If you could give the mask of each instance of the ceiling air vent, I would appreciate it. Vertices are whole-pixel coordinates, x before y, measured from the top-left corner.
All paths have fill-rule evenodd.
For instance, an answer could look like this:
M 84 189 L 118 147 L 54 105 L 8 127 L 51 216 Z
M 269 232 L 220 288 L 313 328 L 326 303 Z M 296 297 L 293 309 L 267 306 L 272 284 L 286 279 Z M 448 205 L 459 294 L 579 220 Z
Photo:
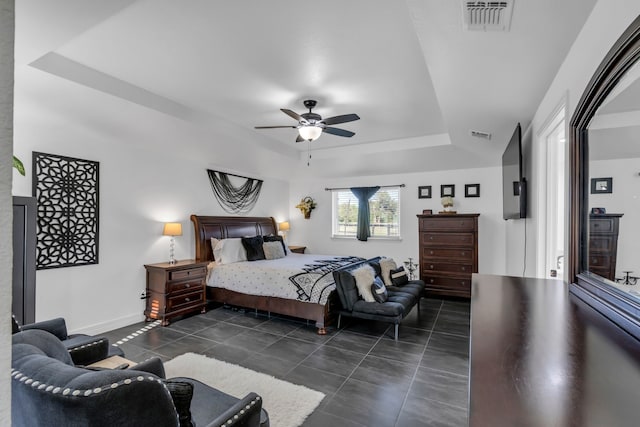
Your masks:
M 463 1 L 464 28 L 468 31 L 509 31 L 512 14 L 514 0 L 498 1 Z
M 471 130 L 470 133 L 471 136 L 484 139 L 490 140 L 491 138 L 491 133 L 479 131 Z

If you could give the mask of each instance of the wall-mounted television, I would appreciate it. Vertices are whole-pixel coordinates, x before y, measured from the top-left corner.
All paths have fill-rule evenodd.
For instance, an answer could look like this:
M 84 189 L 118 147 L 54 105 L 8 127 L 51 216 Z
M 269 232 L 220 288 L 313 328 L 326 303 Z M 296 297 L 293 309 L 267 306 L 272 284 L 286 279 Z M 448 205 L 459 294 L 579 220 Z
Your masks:
M 502 156 L 503 194 L 503 216 L 504 220 L 526 218 L 526 201 L 527 197 L 526 186 L 526 180 L 523 174 L 522 147 L 521 138 L 521 127 L 519 122 Z

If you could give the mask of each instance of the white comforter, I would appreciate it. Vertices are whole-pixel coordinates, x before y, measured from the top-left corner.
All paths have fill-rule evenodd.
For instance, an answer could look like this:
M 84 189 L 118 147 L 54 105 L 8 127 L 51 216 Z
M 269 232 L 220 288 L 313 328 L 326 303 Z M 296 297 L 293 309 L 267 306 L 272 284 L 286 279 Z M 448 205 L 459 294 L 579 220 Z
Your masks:
M 270 296 L 321 304 L 325 304 L 330 293 L 335 287 L 332 273 L 334 269 L 361 259 L 350 257 L 344 257 L 308 254 L 301 254 L 291 253 L 282 258 L 272 260 L 246 261 L 229 264 L 218 264 L 213 261 L 210 265 L 210 271 L 207 283 L 208 286 L 223 288 L 251 295 Z

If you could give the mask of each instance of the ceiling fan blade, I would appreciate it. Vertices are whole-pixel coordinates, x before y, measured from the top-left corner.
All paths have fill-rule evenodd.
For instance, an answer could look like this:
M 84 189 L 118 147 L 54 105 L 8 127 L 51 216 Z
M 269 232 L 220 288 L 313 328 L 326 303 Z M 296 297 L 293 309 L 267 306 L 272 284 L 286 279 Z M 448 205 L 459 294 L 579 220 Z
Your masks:
M 283 112 L 294 119 L 300 122 L 300 121 L 304 120 L 304 118 L 298 114 L 291 110 L 287 109 L 281 109 L 282 113 Z
M 283 128 L 296 128 L 296 126 L 256 126 L 255 129 L 266 129 Z
M 358 120 L 361 118 L 356 114 L 347 114 L 345 115 L 341 115 L 327 118 L 322 120 L 323 123 L 327 125 L 331 125 L 344 123 Z
M 351 137 L 355 135 L 355 133 L 350 131 L 338 128 L 330 127 L 327 127 L 323 128 L 323 132 L 324 132 L 335 135 L 345 137 Z
M 296 142 L 296 143 L 305 141 L 305 139 L 303 139 L 298 133 L 298 135 L 295 142 Z

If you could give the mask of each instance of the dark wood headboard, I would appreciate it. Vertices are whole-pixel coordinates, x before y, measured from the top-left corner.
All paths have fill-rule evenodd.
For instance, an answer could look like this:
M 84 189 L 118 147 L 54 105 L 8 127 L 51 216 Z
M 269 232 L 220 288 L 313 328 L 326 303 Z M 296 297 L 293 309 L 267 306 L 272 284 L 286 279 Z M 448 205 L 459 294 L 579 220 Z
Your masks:
M 203 216 L 191 215 L 191 220 L 194 224 L 195 238 L 195 257 L 196 261 L 213 261 L 214 259 L 210 241 L 212 237 L 219 239 L 243 237 L 261 235 L 277 235 L 277 226 L 273 217 L 243 217 L 221 216 Z

